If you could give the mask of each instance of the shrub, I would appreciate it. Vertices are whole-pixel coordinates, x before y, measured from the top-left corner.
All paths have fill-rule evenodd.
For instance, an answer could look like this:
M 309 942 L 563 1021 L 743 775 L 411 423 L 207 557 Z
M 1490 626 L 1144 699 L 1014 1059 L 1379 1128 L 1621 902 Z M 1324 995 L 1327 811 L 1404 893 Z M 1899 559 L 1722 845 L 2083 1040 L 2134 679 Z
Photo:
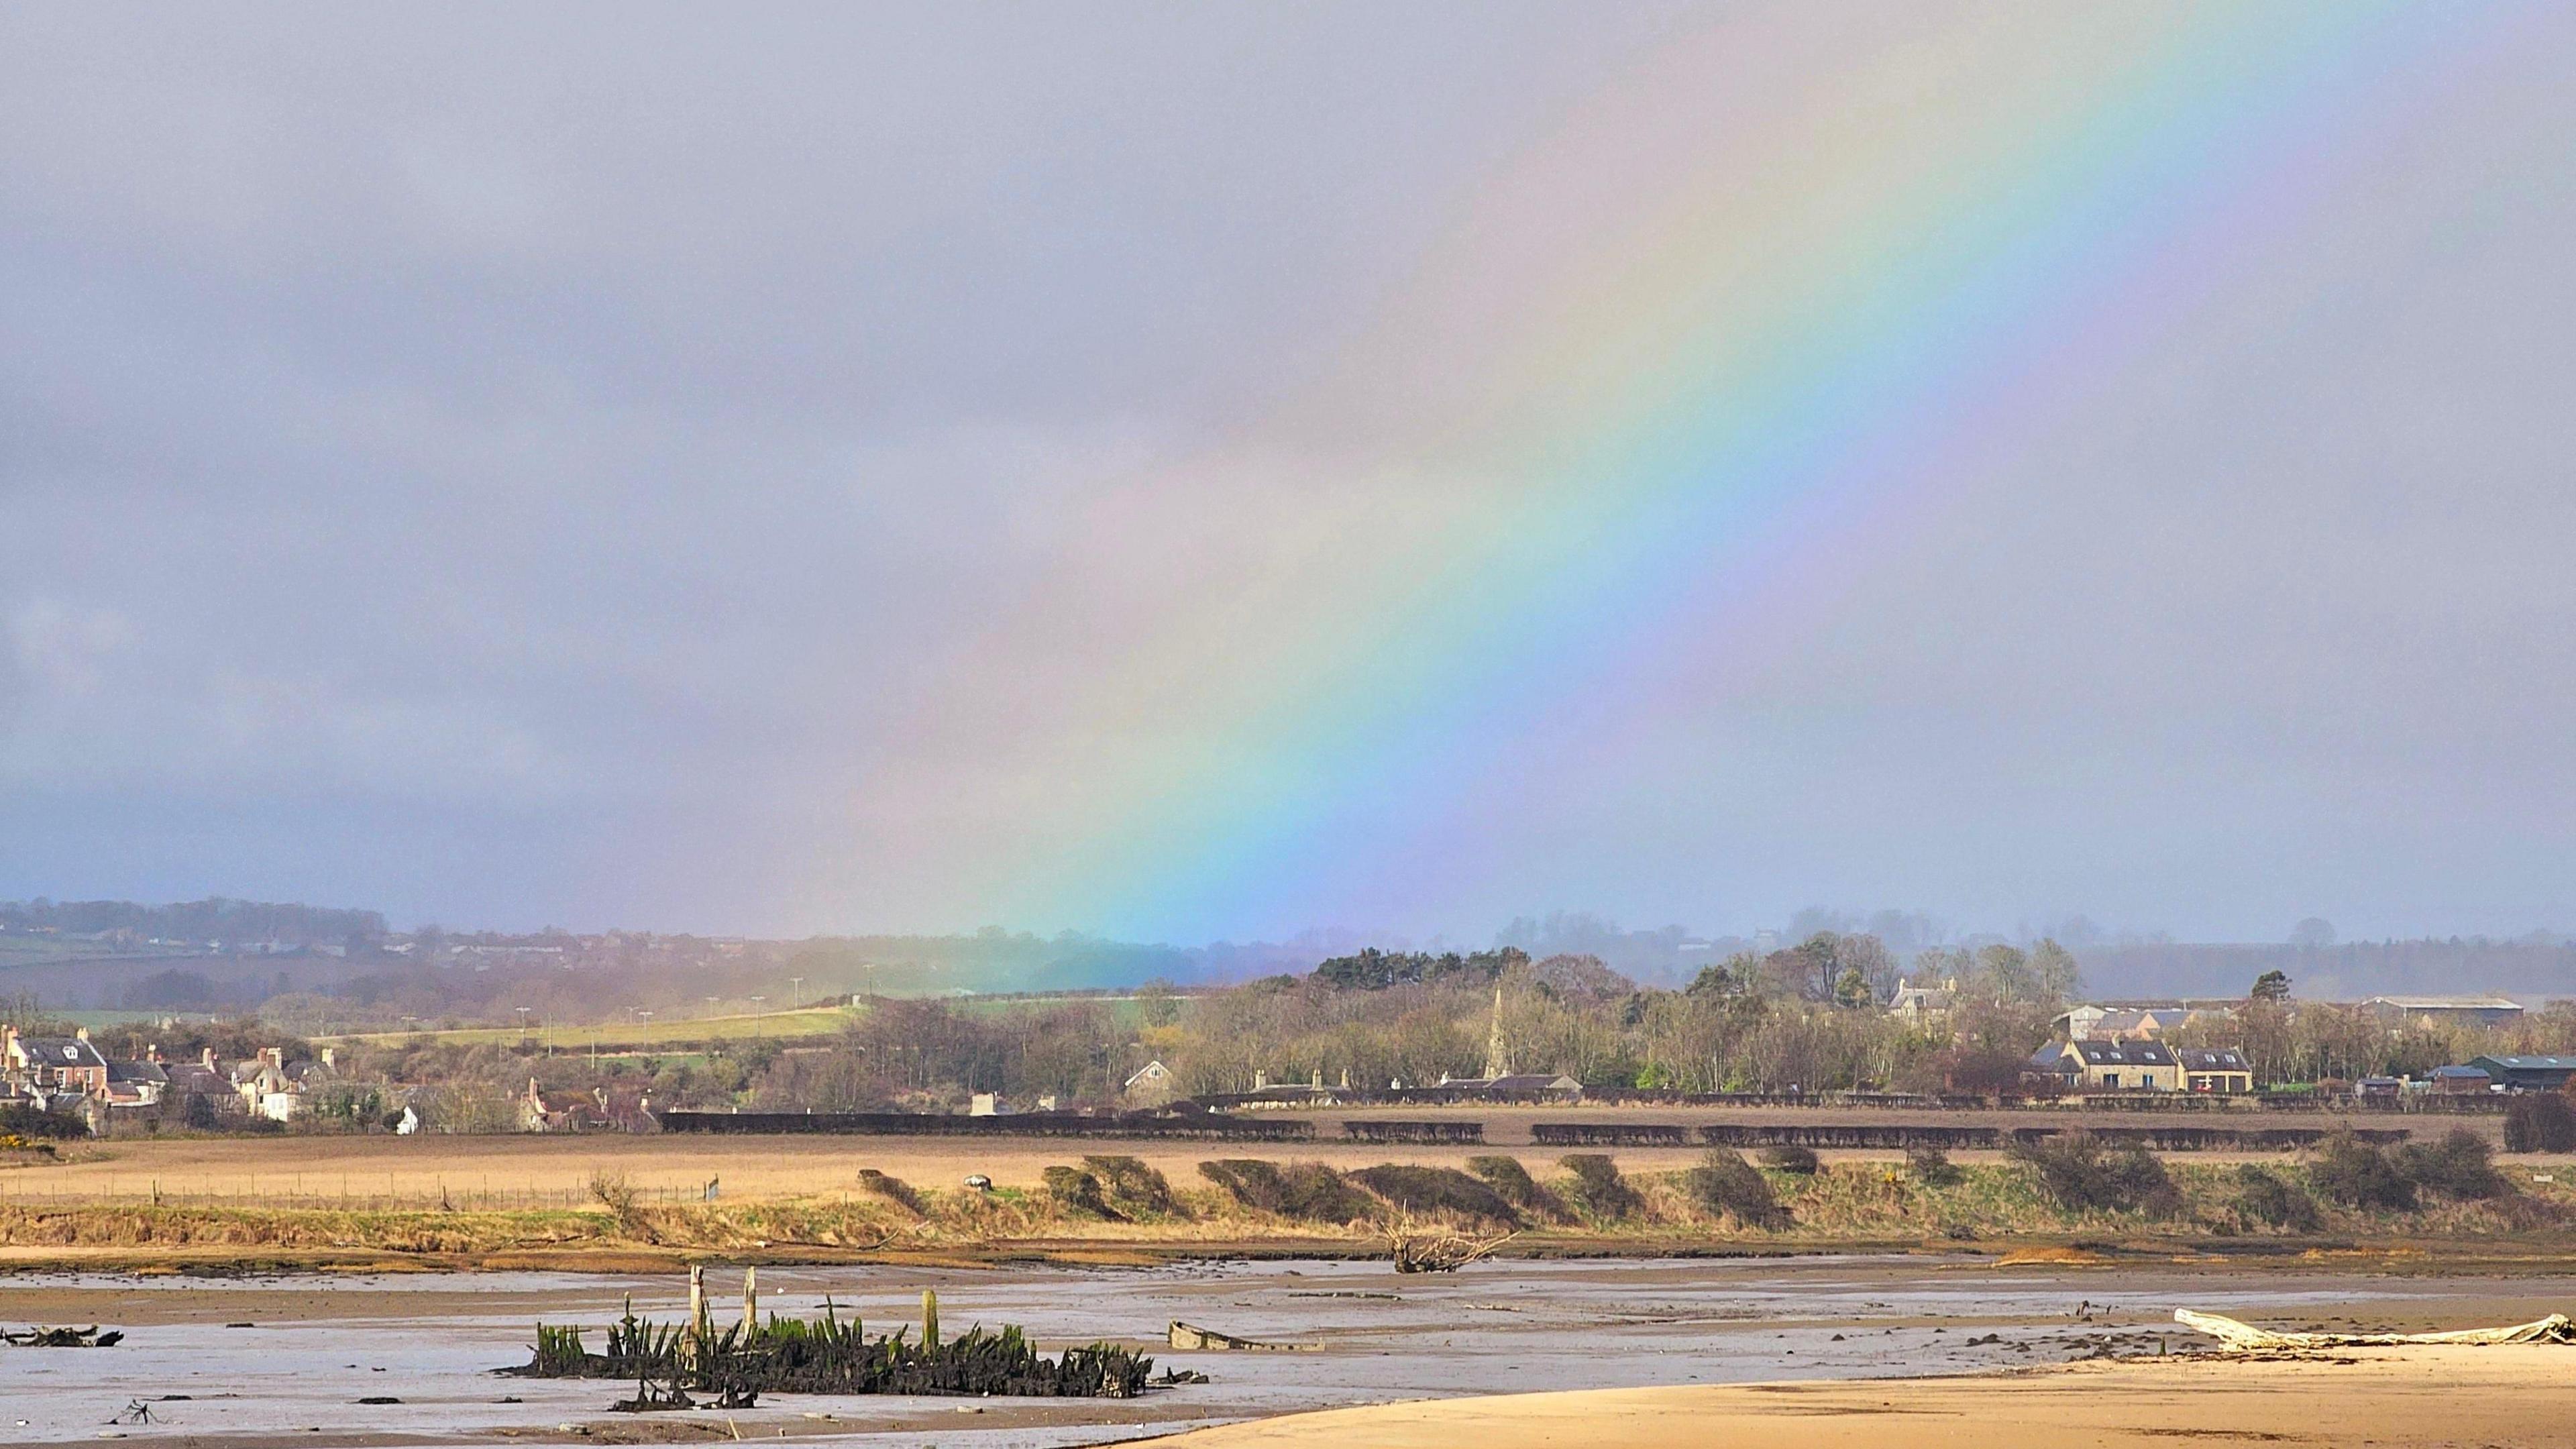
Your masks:
M 1513 1227 L 1520 1226 L 1520 1218 L 1508 1201 L 1493 1187 L 1464 1172 L 1451 1168 L 1396 1164 L 1385 1164 L 1350 1172 L 1347 1178 L 1406 1212 L 1442 1212 Z
M 88 1137 L 86 1121 L 76 1113 L 44 1110 L 24 1102 L 0 1104 L 0 1131 L 23 1138 L 61 1140 Z
M 2247 1164 L 2236 1168 L 2237 1191 L 2232 1206 L 2246 1221 L 2299 1232 L 2314 1232 L 2322 1225 L 2318 1209 L 2310 1194 L 2255 1165 Z
M 2179 1210 L 2182 1201 L 2163 1165 L 2144 1149 L 2133 1147 L 2106 1155 L 2091 1134 L 2079 1131 L 2015 1141 L 2008 1155 L 2037 1169 L 2044 1191 L 2061 1207 L 2070 1211 L 2142 1212 L 2153 1217 L 2167 1217 Z
M 639 1207 L 640 1193 L 623 1173 L 599 1169 L 592 1173 L 586 1186 L 592 1198 L 608 1208 L 622 1221 L 636 1213 Z
M 1571 1216 L 1562 1199 L 1534 1180 L 1517 1156 L 1499 1155 L 1472 1156 L 1467 1163 L 1468 1171 L 1491 1187 L 1506 1202 L 1519 1212 L 1553 1221 L 1563 1221 Z
M 2330 1138 L 2323 1144 L 2309 1175 L 2317 1190 L 2330 1200 L 2349 1207 L 2413 1209 L 2417 1204 L 2416 1184 L 2381 1149 L 2358 1139 L 2347 1131 Z
M 1939 1148 L 1920 1147 L 1909 1150 L 1907 1158 L 1908 1170 L 1917 1181 L 1928 1187 L 1947 1187 L 1957 1185 L 1965 1175 Z
M 1100 1181 L 1090 1173 L 1071 1166 L 1051 1165 L 1042 1170 L 1042 1180 L 1048 1196 L 1065 1211 L 1081 1216 L 1113 1220 L 1117 1216 L 1105 1199 Z
M 858 1183 L 863 1191 L 892 1202 L 917 1216 L 924 1214 L 925 1210 L 917 1192 L 908 1183 L 872 1168 L 862 1168 L 857 1174 Z
M 1737 1152 L 1723 1147 L 1706 1152 L 1701 1164 L 1683 1174 L 1684 1187 L 1697 1204 L 1709 1212 L 1731 1216 L 1742 1224 L 1763 1228 L 1785 1225 L 1787 1214 L 1778 1204 L 1767 1179 Z
M 1806 1147 L 1781 1146 L 1762 1148 L 1762 1165 L 1777 1171 L 1795 1173 L 1801 1177 L 1813 1177 L 1818 1166 L 1815 1149 Z
M 1575 1175 L 1575 1183 L 1568 1196 L 1580 1213 L 1597 1220 L 1614 1221 L 1632 1216 L 1642 1207 L 1642 1199 L 1624 1180 L 1610 1156 L 1597 1154 L 1571 1154 L 1560 1159 L 1559 1165 Z
M 2455 1128 L 2433 1145 L 2409 1143 L 2399 1148 L 2392 1159 L 2398 1171 L 2419 1187 L 2431 1189 L 2455 1200 L 2474 1201 L 2498 1198 L 2512 1192 L 2511 1184 L 2491 1165 L 2491 1150 L 2484 1139 L 2466 1128 Z
M 1228 1159 L 1199 1163 L 1199 1172 L 1245 1207 L 1306 1221 L 1348 1223 L 1372 1216 L 1372 1200 L 1349 1186 L 1336 1171 L 1320 1163 L 1292 1163 L 1284 1166 L 1260 1159 Z
M 1110 1202 L 1125 1213 L 1168 1214 L 1174 1207 L 1168 1182 L 1162 1173 L 1134 1156 L 1084 1156 L 1082 1166 L 1100 1181 Z
M 2571 1107 L 2566 1097 L 2557 1093 L 2516 1095 L 2509 1100 L 2504 1120 L 2504 1139 L 2507 1152 L 2567 1152 L 2576 1149 L 2576 1109 Z

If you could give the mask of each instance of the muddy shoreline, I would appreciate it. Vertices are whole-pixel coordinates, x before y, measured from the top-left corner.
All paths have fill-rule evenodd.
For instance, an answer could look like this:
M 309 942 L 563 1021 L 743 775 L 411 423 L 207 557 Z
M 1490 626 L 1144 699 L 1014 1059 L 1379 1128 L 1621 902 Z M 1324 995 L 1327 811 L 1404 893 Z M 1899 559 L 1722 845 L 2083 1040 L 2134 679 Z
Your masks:
M 10 1405 L 0 1444 L 63 1443 L 112 1431 L 216 1443 L 692 1442 L 746 1438 L 1051 1449 L 1346 1406 L 1487 1394 L 1498 1388 L 1642 1390 L 1656 1385 L 1902 1377 L 2018 1370 L 2107 1355 L 2183 1354 L 2197 1340 L 2171 1323 L 2174 1307 L 2195 1306 L 2280 1326 L 2409 1331 L 2530 1319 L 2576 1303 L 2576 1265 L 2479 1271 L 2470 1264 L 2307 1258 L 2294 1266 L 2208 1260 L 2085 1264 L 1955 1252 L 1939 1255 L 1565 1259 L 1483 1263 L 1455 1275 L 1399 1277 L 1380 1262 L 1190 1258 L 1140 1266 L 906 1264 L 763 1269 L 763 1306 L 794 1316 L 816 1313 L 826 1297 L 879 1331 L 912 1321 L 924 1288 L 938 1291 L 948 1325 L 1021 1323 L 1045 1349 L 1102 1339 L 1151 1351 L 1160 1366 L 1204 1370 L 1214 1381 L 1130 1401 L 952 1401 L 778 1396 L 743 1414 L 635 1418 L 604 1413 L 613 1385 L 495 1378 L 491 1371 L 524 1360 L 535 1321 L 604 1326 L 632 1294 L 638 1312 L 669 1320 L 682 1311 L 685 1278 L 675 1273 L 238 1273 L 220 1278 L 24 1271 L 0 1277 L 0 1322 L 103 1323 L 129 1335 L 113 1350 L 0 1350 L 0 1394 Z M 1318 1350 L 1290 1355 L 1170 1351 L 1160 1340 L 1172 1319 Z M 154 1426 L 111 1429 L 104 1421 L 134 1400 L 154 1400 Z

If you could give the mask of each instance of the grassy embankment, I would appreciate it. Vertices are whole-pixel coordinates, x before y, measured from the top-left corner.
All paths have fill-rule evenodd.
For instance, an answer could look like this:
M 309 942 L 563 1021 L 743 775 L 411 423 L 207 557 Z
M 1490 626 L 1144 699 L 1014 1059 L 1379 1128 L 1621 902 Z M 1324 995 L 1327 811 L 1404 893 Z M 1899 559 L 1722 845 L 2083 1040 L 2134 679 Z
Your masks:
M 1710 1204 L 1710 1188 L 1688 1170 L 1625 1174 L 1611 1193 L 1534 1155 L 1526 1190 L 1507 1183 L 1499 1195 L 1454 1170 L 1411 1168 L 1393 1178 L 1338 1173 L 1319 1164 L 1245 1197 L 1197 1174 L 1168 1180 L 1141 1164 L 1121 1174 L 1095 1162 L 1086 1181 L 1069 1152 L 1047 1186 L 927 1189 L 850 1171 L 832 1191 L 746 1202 L 670 1201 L 605 1171 L 579 1204 L 484 1208 L 460 1192 L 440 1205 L 93 1201 L 0 1202 L 0 1253 L 25 1261 L 320 1262 L 351 1255 L 452 1265 L 630 1266 L 712 1255 L 824 1260 L 921 1255 L 967 1257 L 1264 1251 L 1382 1254 L 1395 1222 L 1486 1237 L 1519 1228 L 1508 1251 L 1637 1254 L 1931 1247 L 1986 1250 L 2128 1244 L 2170 1253 L 2179 1249 L 2358 1247 L 2400 1252 L 2449 1246 L 2475 1257 L 2557 1256 L 2576 1246 L 2576 1188 L 2512 1170 L 2513 1192 L 2493 1201 L 2454 1201 L 2429 1192 L 2413 1211 L 2338 1207 L 2313 1190 L 2307 1165 L 2286 1162 L 2264 1170 L 2302 1204 L 2295 1226 L 2277 1226 L 2278 1204 L 2251 1206 L 2237 1165 L 2170 1163 L 2172 1196 L 2155 1211 L 2070 1211 L 2050 1198 L 2033 1167 L 2015 1162 L 1968 1164 L 1937 1185 L 1896 1163 L 1843 1161 L 1809 1174 L 1762 1169 L 1758 1177 L 1787 1215 L 1765 1223 Z

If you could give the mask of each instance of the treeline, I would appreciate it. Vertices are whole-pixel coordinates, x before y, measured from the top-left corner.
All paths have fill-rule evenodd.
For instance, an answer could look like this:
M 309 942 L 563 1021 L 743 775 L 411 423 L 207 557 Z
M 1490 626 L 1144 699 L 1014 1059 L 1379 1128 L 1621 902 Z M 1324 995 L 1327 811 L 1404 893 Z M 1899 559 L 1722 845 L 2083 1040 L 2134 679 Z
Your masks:
M 21 902 L 0 902 L 0 926 L 12 930 L 47 930 L 75 936 L 128 931 L 141 938 L 177 941 L 273 942 L 293 946 L 373 941 L 387 935 L 387 924 L 381 912 L 211 897 L 201 901 L 151 906 L 125 900 L 57 902 L 42 898 Z

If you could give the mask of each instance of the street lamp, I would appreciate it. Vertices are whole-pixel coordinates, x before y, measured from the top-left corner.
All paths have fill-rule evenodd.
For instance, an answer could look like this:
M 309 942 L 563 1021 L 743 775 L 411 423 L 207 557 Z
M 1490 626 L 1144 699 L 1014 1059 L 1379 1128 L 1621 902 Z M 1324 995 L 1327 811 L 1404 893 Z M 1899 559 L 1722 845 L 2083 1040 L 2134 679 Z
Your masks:
M 792 995 L 791 999 L 792 1009 L 801 1008 L 801 985 L 804 977 L 791 977 Z

